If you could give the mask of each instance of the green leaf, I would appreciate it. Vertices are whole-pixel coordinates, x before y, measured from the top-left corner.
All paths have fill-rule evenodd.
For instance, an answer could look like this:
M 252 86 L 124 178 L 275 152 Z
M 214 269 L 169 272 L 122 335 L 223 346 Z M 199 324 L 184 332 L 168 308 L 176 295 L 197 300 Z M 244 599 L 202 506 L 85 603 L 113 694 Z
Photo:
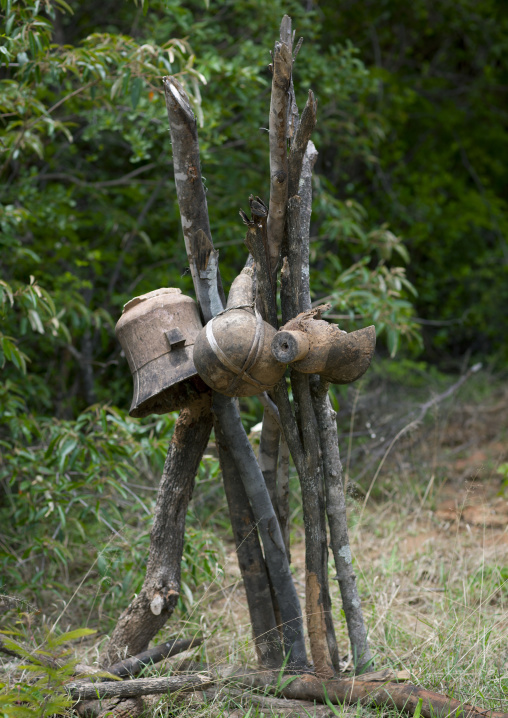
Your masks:
M 423 702 L 423 698 L 419 697 L 418 702 L 413 715 L 413 718 L 420 718 Z
M 28 314 L 29 321 L 31 326 L 33 330 L 41 334 L 45 333 L 44 327 L 39 314 L 35 309 L 29 309 Z
M 73 16 L 74 12 L 72 8 L 68 4 L 65 0 L 55 0 L 55 2 L 67 12 Z
M 131 84 L 131 96 L 130 94 L 132 108 L 135 110 L 139 102 L 140 97 L 143 84 L 142 79 L 138 77 L 135 77 Z
M 400 334 L 401 333 L 392 327 L 388 327 L 387 330 L 387 341 L 388 349 L 392 358 L 396 355 L 398 349 Z
M 32 55 L 33 60 L 34 59 L 36 58 L 38 53 L 37 49 L 37 45 L 35 39 L 34 33 L 31 30 L 28 34 L 30 50 Z
M 62 634 L 56 638 L 51 638 L 51 645 L 56 647 L 68 642 L 87 636 L 94 635 L 97 631 L 93 629 L 84 628 L 76 629 Z
M 338 710 L 337 706 L 332 704 L 328 695 L 325 684 L 323 682 L 323 690 L 326 704 L 330 708 L 334 715 L 340 717 L 342 714 L 342 712 Z

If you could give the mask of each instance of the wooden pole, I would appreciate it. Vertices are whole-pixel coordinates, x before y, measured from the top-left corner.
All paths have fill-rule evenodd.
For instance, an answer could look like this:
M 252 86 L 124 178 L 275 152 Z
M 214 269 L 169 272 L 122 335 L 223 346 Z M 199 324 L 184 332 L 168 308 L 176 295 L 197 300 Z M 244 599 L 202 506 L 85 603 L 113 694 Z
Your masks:
M 268 668 L 280 668 L 283 661 L 283 653 L 270 590 L 267 570 L 260 543 L 255 519 L 228 442 L 222 430 L 219 421 L 214 421 L 214 427 L 224 485 L 239 565 L 245 589 L 258 661 L 261 666 Z

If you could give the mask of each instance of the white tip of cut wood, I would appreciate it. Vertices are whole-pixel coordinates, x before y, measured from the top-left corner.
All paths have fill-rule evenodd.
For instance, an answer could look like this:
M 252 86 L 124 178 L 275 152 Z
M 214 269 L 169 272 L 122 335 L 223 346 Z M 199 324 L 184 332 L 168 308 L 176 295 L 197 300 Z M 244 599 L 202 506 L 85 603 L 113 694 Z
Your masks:
M 164 601 L 162 597 L 158 594 L 152 599 L 152 600 L 150 604 L 150 609 L 153 615 L 159 616 L 161 612 L 163 607 Z

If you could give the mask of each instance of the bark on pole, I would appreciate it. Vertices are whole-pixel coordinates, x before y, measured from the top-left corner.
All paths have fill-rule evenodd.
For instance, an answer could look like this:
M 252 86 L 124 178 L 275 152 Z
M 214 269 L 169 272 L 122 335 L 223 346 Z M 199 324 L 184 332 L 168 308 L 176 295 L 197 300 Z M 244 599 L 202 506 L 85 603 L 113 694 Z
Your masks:
M 318 429 L 310 392 L 309 377 L 292 370 L 291 378 L 297 422 L 304 455 L 304 466 L 297 467 L 301 486 L 305 533 L 306 593 L 306 611 L 309 636 L 316 675 L 327 679 L 334 675 L 332 656 L 338 664 L 338 653 L 332 621 L 325 615 L 330 613 L 331 605 L 328 582 L 328 553 L 322 468 L 317 440 Z M 288 200 L 286 239 L 288 254 L 288 280 L 284 285 L 285 291 L 281 293 L 281 302 L 285 315 L 297 316 L 302 305 L 302 244 L 300 218 L 301 200 L 297 194 Z M 300 171 L 294 170 L 299 178 L 303 158 L 302 152 L 299 163 Z M 300 123 L 297 136 L 302 128 Z
M 146 573 L 142 589 L 119 618 L 108 645 L 103 665 L 111 665 L 130 655 L 138 654 L 147 649 L 150 642 L 172 614 L 179 596 L 185 521 L 188 504 L 192 494 L 196 472 L 208 442 L 212 426 L 211 403 L 210 393 L 205 393 L 199 400 L 182 411 L 176 423 L 158 491 Z
M 282 648 L 269 586 L 267 570 L 259 540 L 257 526 L 248 498 L 225 436 L 217 420 L 214 425 L 216 442 L 218 447 L 219 457 L 239 565 L 246 593 L 256 650 L 260 665 L 267 668 L 280 668 L 283 660 Z
M 279 522 L 289 561 L 291 564 L 290 541 L 290 516 L 289 493 L 289 482 L 290 454 L 288 446 L 284 436 L 281 435 L 279 458 L 279 463 L 277 473 L 277 506 Z
M 291 35 L 291 22 L 288 16 L 284 16 L 281 26 L 281 40 L 275 43 L 272 59 L 272 87 L 269 120 L 270 174 L 270 196 L 268 222 L 268 231 L 271 271 L 275 275 L 279 261 L 284 232 L 286 207 L 288 195 L 288 169 L 287 146 L 288 114 L 288 104 L 292 70 Z
M 206 281 L 211 275 L 218 284 L 219 295 L 223 305 L 225 302 L 220 277 L 217 271 L 218 254 L 213 247 L 208 215 L 206 197 L 202 180 L 196 119 L 184 89 L 174 77 L 164 77 L 163 83 L 171 136 L 175 181 L 186 250 L 197 299 L 205 323 L 223 307 L 210 307 L 210 295 L 207 291 Z
M 97 699 L 120 698 L 126 698 L 144 695 L 159 694 L 196 689 L 209 685 L 212 681 L 210 677 L 197 674 L 185 676 L 176 676 L 118 681 L 108 681 L 97 683 L 88 683 L 75 682 L 67 684 L 66 689 L 74 701 L 84 701 Z
M 318 432 L 323 460 L 326 492 L 326 507 L 331 538 L 331 544 L 337 572 L 336 579 L 339 584 L 344 611 L 346 618 L 354 663 L 356 671 L 361 673 L 365 668 L 372 666 L 373 660 L 368 641 L 355 574 L 353 567 L 348 531 L 345 499 L 342 481 L 342 471 L 338 443 L 336 420 L 336 415 L 332 408 L 328 394 L 328 383 L 322 381 L 316 376 L 312 376 L 311 381 L 313 399 L 319 431 Z
M 311 309 L 310 280 L 310 263 L 309 259 L 310 247 L 310 224 L 312 208 L 312 173 L 318 154 L 312 141 L 310 139 L 304 154 L 298 192 L 301 200 L 300 209 L 300 224 L 302 241 L 301 252 L 302 259 L 301 274 L 301 294 L 302 298 L 301 311 L 308 311 Z
M 237 467 L 241 467 L 241 477 L 254 514 L 265 552 L 265 558 L 272 586 L 275 593 L 283 624 L 282 629 L 285 650 L 290 659 L 287 664 L 301 670 L 307 669 L 307 661 L 300 604 L 292 578 L 288 560 L 278 521 L 262 474 L 240 419 L 234 400 L 215 392 L 213 399 L 213 410 L 217 417 Z

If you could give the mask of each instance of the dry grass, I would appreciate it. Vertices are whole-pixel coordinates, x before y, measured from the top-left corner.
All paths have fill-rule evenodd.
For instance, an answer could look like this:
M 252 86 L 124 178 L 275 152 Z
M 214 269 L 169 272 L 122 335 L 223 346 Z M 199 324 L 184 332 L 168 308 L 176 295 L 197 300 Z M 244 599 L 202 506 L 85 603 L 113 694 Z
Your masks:
M 353 486 L 359 477 L 354 498 L 348 497 L 351 540 L 364 611 L 377 667 L 391 666 L 409 670 L 415 683 L 483 707 L 508 712 L 508 490 L 503 490 L 498 467 L 508 460 L 508 386 L 464 387 L 453 399 L 433 407 L 420 427 L 393 440 L 418 401 L 427 401 L 430 387 L 398 392 L 383 379 L 355 398 L 353 392 L 342 398 L 343 414 L 348 417 L 355 399 L 355 425 L 344 423 L 341 444 Z M 173 620 L 162 637 L 205 632 L 209 637 L 195 658 L 207 664 L 256 664 L 245 598 L 233 545 L 226 540 L 223 571 L 203 587 L 203 591 L 186 617 Z M 197 717 L 228 715 L 241 716 L 271 715 L 269 710 L 224 688 L 222 692 L 194 697 L 192 705 L 179 700 L 156 699 L 148 711 L 149 716 L 187 715 Z M 296 588 L 304 605 L 304 546 L 298 494 L 295 490 L 292 497 L 295 528 L 292 539 L 292 555 Z M 338 589 L 331 581 L 334 617 L 341 654 L 347 663 L 348 642 Z M 371 716 L 396 712 L 352 706 L 336 708 L 336 715 Z M 101 646 L 84 643 L 79 659 L 93 663 Z M 159 670 L 178 670 L 179 659 L 169 659 Z M 349 435 L 353 436 L 349 458 L 347 452 Z M 372 489 L 366 502 L 367 487 Z M 330 562 L 330 577 L 335 574 Z
M 349 501 L 351 539 L 364 610 L 378 666 L 391 665 L 409 670 L 414 682 L 485 708 L 508 712 L 508 498 L 496 469 L 508 458 L 508 387 L 502 386 L 486 396 L 458 397 L 435 407 L 423 426 L 394 444 L 386 459 L 367 505 L 362 495 Z M 228 549 L 224 583 L 201 607 L 208 620 L 219 630 L 207 649 L 209 661 L 254 662 L 245 601 L 233 550 Z M 304 598 L 304 537 L 300 529 L 293 538 L 292 553 L 296 584 L 300 597 Z M 347 656 L 348 644 L 338 588 L 332 583 L 335 623 L 342 655 Z M 384 403 L 379 409 L 379 420 L 372 400 L 365 400 L 371 431 L 377 433 L 376 425 L 384 420 Z M 385 454 L 362 481 L 368 486 Z M 365 414 L 357 413 L 357 421 L 365 423 Z

